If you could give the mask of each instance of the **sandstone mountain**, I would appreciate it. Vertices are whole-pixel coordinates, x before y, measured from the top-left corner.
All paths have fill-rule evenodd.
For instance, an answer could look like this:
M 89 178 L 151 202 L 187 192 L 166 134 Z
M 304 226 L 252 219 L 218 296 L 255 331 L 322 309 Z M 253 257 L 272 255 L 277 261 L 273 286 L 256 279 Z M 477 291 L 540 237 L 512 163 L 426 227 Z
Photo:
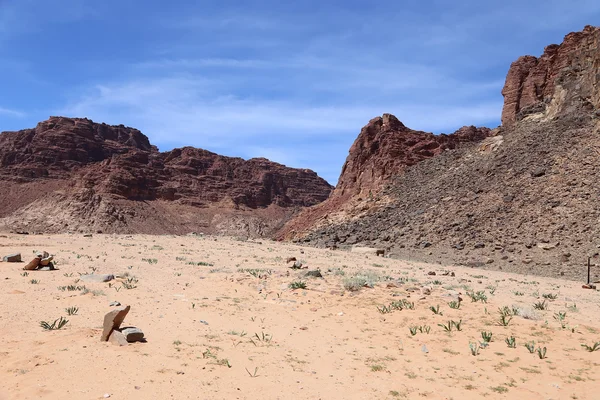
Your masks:
M 317 204 L 327 198 L 333 187 L 310 170 L 289 168 L 262 158 L 246 160 L 218 155 L 205 150 L 188 147 L 160 153 L 140 131 L 132 128 L 95 123 L 87 119 L 52 117 L 33 128 L 15 132 L 0 133 L 0 222 L 7 229 L 37 232 L 90 231 L 142 233 L 188 233 L 194 231 L 252 236 L 268 235 L 301 208 Z
M 466 128 L 452 135 L 438 137 L 407 129 L 389 114 L 371 121 L 362 131 L 351 150 L 340 177 L 340 183 L 327 201 L 304 211 L 281 230 L 278 237 L 304 241 L 313 245 L 347 247 L 357 244 L 383 247 L 393 256 L 440 263 L 452 262 L 489 268 L 583 279 L 587 257 L 596 254 L 600 245 L 600 135 L 600 28 L 588 26 L 583 31 L 567 35 L 562 44 L 548 46 L 541 57 L 524 56 L 511 65 L 503 92 L 505 103 L 502 113 L 502 126 L 493 130 Z

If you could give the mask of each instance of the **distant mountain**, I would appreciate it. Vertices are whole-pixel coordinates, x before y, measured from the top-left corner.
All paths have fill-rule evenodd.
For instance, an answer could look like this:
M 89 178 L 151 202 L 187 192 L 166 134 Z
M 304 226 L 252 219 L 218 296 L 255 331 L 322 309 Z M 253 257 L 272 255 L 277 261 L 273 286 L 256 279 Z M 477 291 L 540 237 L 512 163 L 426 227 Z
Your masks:
M 289 168 L 262 158 L 246 160 L 218 155 L 205 150 L 188 147 L 160 153 L 139 130 L 123 126 L 99 124 L 87 119 L 52 117 L 33 128 L 15 132 L 0 133 L 0 222 L 6 229 L 39 232 L 92 231 L 140 233 L 185 233 L 196 231 L 253 236 L 268 235 L 301 208 L 317 204 L 327 198 L 333 187 L 311 170 Z

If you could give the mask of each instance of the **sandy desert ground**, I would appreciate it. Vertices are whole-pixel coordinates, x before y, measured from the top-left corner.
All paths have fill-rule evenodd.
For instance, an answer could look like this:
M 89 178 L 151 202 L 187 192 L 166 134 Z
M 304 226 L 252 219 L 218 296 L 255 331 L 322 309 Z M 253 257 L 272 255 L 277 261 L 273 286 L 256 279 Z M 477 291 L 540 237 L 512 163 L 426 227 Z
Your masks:
M 590 352 L 584 346 L 600 342 L 600 291 L 580 289 L 582 283 L 448 266 L 428 265 L 354 253 L 307 248 L 269 241 L 239 241 L 233 238 L 194 236 L 156 236 L 10 235 L 0 236 L 0 256 L 20 251 L 27 262 L 36 251 L 45 250 L 56 256 L 58 271 L 22 271 L 23 263 L 0 263 L 0 400 L 33 399 L 149 399 L 495 399 L 600 399 L 600 351 Z M 124 323 L 143 329 L 148 342 L 121 347 L 99 340 L 103 319 L 113 300 L 132 307 Z M 82 286 L 78 276 L 87 273 L 113 273 L 121 277 L 109 283 L 89 283 L 70 292 L 68 285 Z M 63 316 L 69 321 L 61 330 L 45 331 L 39 322 L 53 321 Z M 285 260 L 294 256 L 309 269 L 291 270 Z M 492 333 L 491 343 L 481 348 L 482 331 Z M 318 268 L 324 278 L 303 276 Z M 68 307 L 78 307 L 77 315 L 67 316 Z M 505 340 L 514 338 L 517 346 L 511 349 Z M 534 305 L 547 305 L 547 310 L 535 310 Z M 524 345 L 535 341 L 531 353 Z M 505 308 L 504 325 L 499 309 Z M 292 283 L 306 288 L 290 289 Z M 358 287 L 367 282 L 375 287 Z

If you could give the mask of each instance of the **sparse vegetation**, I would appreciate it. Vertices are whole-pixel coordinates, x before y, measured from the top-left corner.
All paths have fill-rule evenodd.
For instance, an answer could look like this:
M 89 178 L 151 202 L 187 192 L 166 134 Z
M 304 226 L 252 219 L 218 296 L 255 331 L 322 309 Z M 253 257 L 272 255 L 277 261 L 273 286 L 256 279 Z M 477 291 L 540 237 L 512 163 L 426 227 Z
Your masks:
M 516 340 L 514 336 L 511 336 L 507 338 L 506 337 L 505 341 L 509 348 L 516 348 Z
M 538 357 L 541 359 L 545 359 L 546 357 L 546 353 L 547 351 L 546 347 L 540 348 L 542 347 L 538 347 L 537 350 Z
M 548 305 L 546 301 L 546 300 L 543 301 L 534 303 L 533 307 L 537 310 L 546 310 L 548 309 Z
M 529 342 L 527 342 L 524 346 L 526 347 L 529 352 L 529 353 L 533 354 L 535 351 L 535 342 L 533 341 Z
M 443 315 L 439 308 L 439 305 L 435 306 L 430 306 L 429 308 L 434 314 L 439 315 Z
M 294 281 L 289 284 L 289 288 L 293 289 L 291 290 L 302 289 L 306 289 L 307 287 L 306 282 L 300 281 Z
M 58 330 L 64 327 L 68 322 L 68 320 L 62 317 L 58 318 L 60 319 L 53 320 L 55 321 L 51 324 L 46 321 L 42 321 L 40 322 L 40 326 L 45 330 Z
M 475 356 L 479 355 L 480 348 L 478 344 L 473 342 L 470 342 L 469 345 L 471 355 Z
M 461 303 L 460 301 L 450 301 L 448 304 L 450 308 L 455 309 L 460 309 Z
M 381 276 L 377 273 L 373 271 L 365 270 L 367 271 L 360 271 L 353 275 L 343 279 L 343 285 L 346 290 L 351 291 L 357 291 L 364 287 L 373 288 L 375 284 L 381 280 Z
M 481 334 L 482 338 L 485 343 L 487 343 L 491 342 L 493 334 L 491 333 L 493 332 L 482 331 Z
M 589 352 L 594 352 L 600 350 L 600 342 L 596 342 L 591 346 L 589 346 L 585 344 L 581 344 L 582 347 Z
M 79 309 L 78 308 L 73 306 L 74 307 L 69 307 L 65 309 L 65 310 L 69 316 L 72 316 L 77 314 Z
M 487 296 L 486 296 L 484 291 L 479 291 L 475 292 L 471 291 L 466 291 L 467 295 L 470 297 L 472 302 L 478 302 L 487 303 Z

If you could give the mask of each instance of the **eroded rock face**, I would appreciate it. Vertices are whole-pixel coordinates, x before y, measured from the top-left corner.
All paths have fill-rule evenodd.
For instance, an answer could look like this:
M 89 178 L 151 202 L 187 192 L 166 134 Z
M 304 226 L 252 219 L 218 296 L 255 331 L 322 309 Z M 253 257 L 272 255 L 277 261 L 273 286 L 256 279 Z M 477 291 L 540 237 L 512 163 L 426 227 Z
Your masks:
M 432 133 L 413 130 L 407 127 L 394 116 L 389 113 L 382 116 L 374 118 L 363 128 L 350 149 L 349 154 L 342 169 L 338 184 L 328 200 L 318 205 L 302 211 L 299 215 L 287 223 L 277 234 L 277 238 L 288 239 L 298 238 L 310 230 L 325 227 L 343 220 L 353 219 L 369 208 L 376 205 L 371 203 L 366 204 L 361 201 L 377 199 L 376 194 L 394 179 L 400 176 L 407 170 L 424 161 L 438 156 L 447 150 L 454 149 L 476 143 L 494 134 L 489 128 L 477 128 L 473 126 L 466 126 L 451 134 L 436 135 Z
M 351 148 L 343 168 L 333 196 L 364 194 L 380 190 L 387 181 L 393 176 L 402 173 L 405 169 L 446 150 L 456 148 L 460 143 L 473 142 L 481 140 L 489 136 L 491 132 L 489 128 L 464 127 L 450 135 L 437 135 L 408 128 L 394 116 L 389 113 L 371 120 L 361 131 Z
M 577 109 L 597 109 L 600 105 L 600 91 L 596 90 L 600 79 L 599 71 L 600 67 L 600 28 L 587 25 L 582 32 L 576 32 L 568 34 L 561 45 L 552 44 L 546 47 L 541 57 L 525 56 L 521 57 L 511 65 L 502 91 L 505 101 L 502 113 L 502 125 L 509 126 L 529 115 L 536 114 L 548 117 L 554 117 L 561 114 L 567 114 Z
M 582 280 L 581 260 L 598 253 L 600 204 L 597 192 L 590 190 L 600 179 L 600 165 L 597 161 L 600 125 L 600 28 L 586 27 L 583 31 L 567 35 L 561 45 L 549 45 L 541 58 L 524 56 L 511 65 L 503 92 L 506 101 L 503 112 L 503 125 L 493 131 L 493 135 L 472 146 L 463 146 L 421 160 L 409 167 L 403 167 L 408 161 L 395 166 L 405 171 L 396 175 L 382 191 L 372 198 L 360 195 L 349 212 L 335 214 L 340 205 L 329 207 L 332 199 L 349 200 L 332 196 L 328 201 L 305 211 L 286 226 L 289 237 L 320 247 L 350 248 L 357 246 L 385 249 L 388 255 L 399 258 L 445 264 L 457 263 L 473 267 Z M 414 134 L 392 120 L 387 129 L 383 119 L 375 119 L 364 129 L 351 152 L 347 166 L 355 172 L 346 176 L 345 185 L 353 191 L 361 187 L 361 164 L 371 176 L 385 176 L 387 159 L 402 153 L 388 143 L 394 130 L 409 138 Z M 419 157 L 439 150 L 436 143 L 427 143 L 428 137 L 421 134 L 426 151 L 414 144 L 409 147 Z M 477 136 L 473 130 L 467 129 L 453 135 L 468 137 Z
M 0 217 L 15 216 L 10 221 L 25 227 L 40 224 L 35 215 L 50 212 L 56 217 L 46 225 L 46 231 L 62 231 L 74 228 L 92 228 L 112 232 L 174 233 L 210 226 L 214 213 L 204 213 L 198 210 L 214 207 L 220 210 L 242 210 L 251 211 L 240 218 L 253 220 L 252 210 L 265 210 L 259 219 L 270 216 L 273 220 L 289 218 L 294 208 L 314 205 L 326 199 L 332 190 L 330 185 L 311 170 L 290 168 L 263 158 L 245 159 L 223 156 L 201 149 L 187 147 L 160 153 L 138 129 L 96 123 L 87 119 L 52 117 L 49 120 L 39 123 L 36 128 L 0 134 L 0 181 L 4 181 L 5 190 L 0 193 Z M 134 215 L 138 216 L 135 229 L 126 221 Z M 271 207 L 278 207 L 287 210 L 282 213 Z M 150 223 L 144 213 L 155 219 Z M 174 222 L 174 214 L 179 220 Z

